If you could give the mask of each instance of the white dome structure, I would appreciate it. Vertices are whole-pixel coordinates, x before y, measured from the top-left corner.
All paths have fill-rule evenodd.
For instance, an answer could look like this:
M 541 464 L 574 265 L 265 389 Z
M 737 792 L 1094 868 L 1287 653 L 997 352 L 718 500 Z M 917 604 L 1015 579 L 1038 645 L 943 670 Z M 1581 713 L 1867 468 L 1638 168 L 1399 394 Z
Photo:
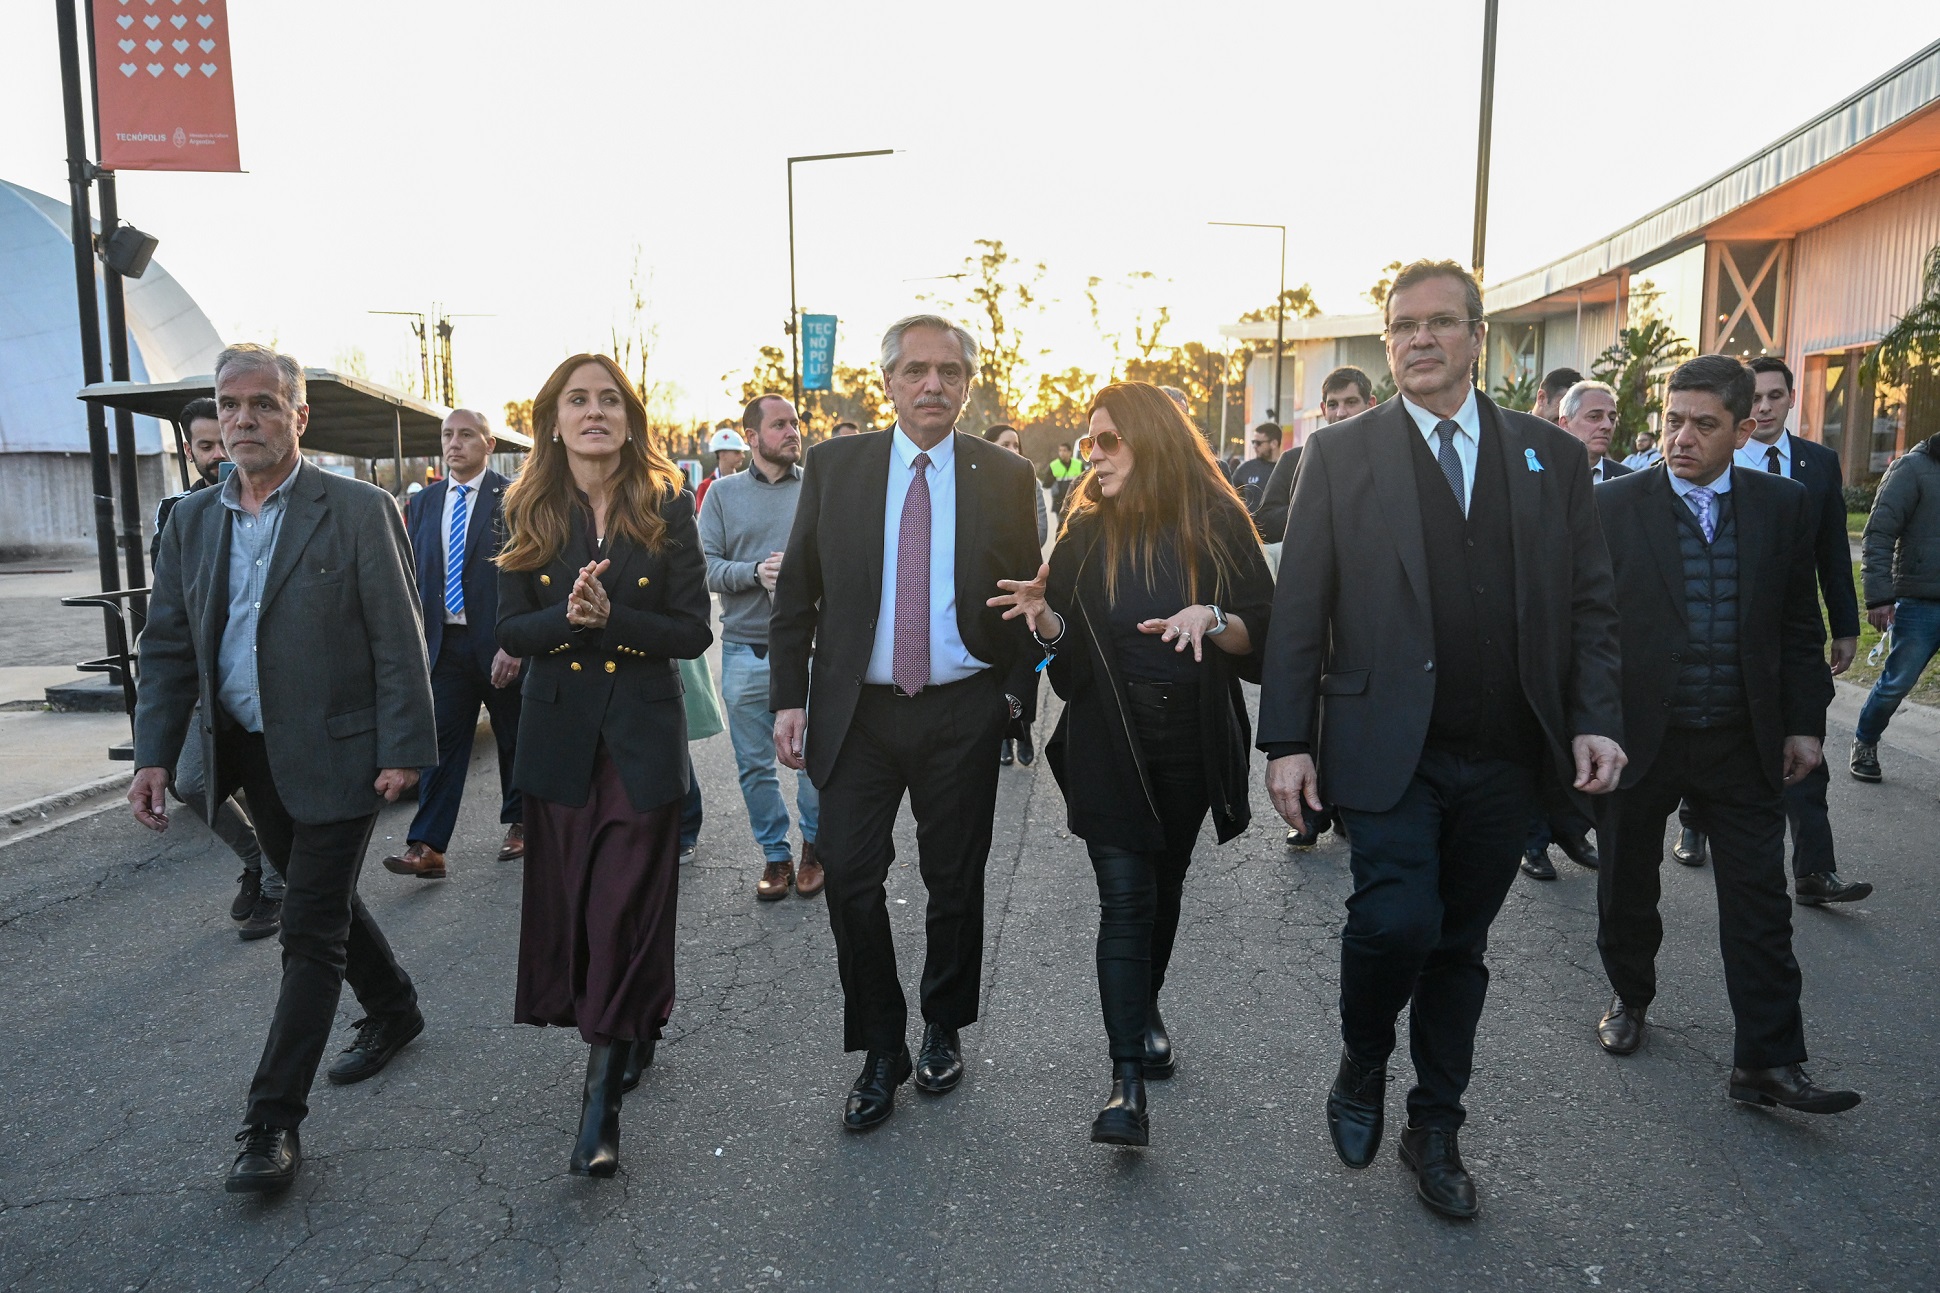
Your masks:
M 74 396 L 84 386 L 68 204 L 0 180 L 0 552 L 24 553 L 91 547 L 93 518 L 89 477 L 86 409 Z M 170 381 L 211 371 L 223 341 L 193 300 L 159 263 L 151 263 L 142 279 L 124 282 L 133 380 Z M 161 428 L 152 418 L 135 419 L 145 513 L 163 489 Z

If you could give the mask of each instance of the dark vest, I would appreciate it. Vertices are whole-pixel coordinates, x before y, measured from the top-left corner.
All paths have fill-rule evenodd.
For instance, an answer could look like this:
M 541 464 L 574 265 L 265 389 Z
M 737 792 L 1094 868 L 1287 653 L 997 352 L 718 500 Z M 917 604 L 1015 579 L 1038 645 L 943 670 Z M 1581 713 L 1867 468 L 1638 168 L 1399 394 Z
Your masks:
M 1673 495 L 1671 502 L 1677 516 L 1688 641 L 1671 693 L 1669 723 L 1678 728 L 1716 728 L 1749 723 L 1740 658 L 1737 526 L 1731 493 L 1720 493 L 1713 499 L 1716 516 L 1713 541 L 1707 545 L 1695 514 L 1685 501 Z
M 1522 692 L 1518 663 L 1513 536 L 1499 435 L 1484 416 L 1468 515 L 1464 515 L 1423 435 L 1410 436 L 1425 540 L 1435 644 L 1435 694 L 1426 744 L 1471 757 L 1500 758 L 1533 765 L 1542 759 L 1542 731 Z

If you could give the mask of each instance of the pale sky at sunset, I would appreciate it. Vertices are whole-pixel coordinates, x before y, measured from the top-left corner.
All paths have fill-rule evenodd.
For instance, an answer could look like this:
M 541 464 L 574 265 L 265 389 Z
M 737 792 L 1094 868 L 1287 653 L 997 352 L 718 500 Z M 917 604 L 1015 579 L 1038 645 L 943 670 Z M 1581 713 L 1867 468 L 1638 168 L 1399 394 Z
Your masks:
M 882 327 L 943 284 L 906 281 L 955 272 L 980 236 L 1047 265 L 1047 313 L 1026 338 L 1055 367 L 1105 365 L 1082 293 L 1086 278 L 1154 272 L 1141 303 L 1173 307 L 1168 340 L 1217 340 L 1216 327 L 1271 299 L 1277 270 L 1274 233 L 1207 228 L 1216 219 L 1287 223 L 1290 285 L 1311 281 L 1323 309 L 1349 311 L 1388 260 L 1469 252 L 1482 3 L 976 3 L 500 3 L 495 0 L 229 0 L 244 175 L 124 174 L 122 214 L 162 240 L 158 258 L 197 299 L 226 340 L 276 338 L 309 365 L 361 347 L 377 381 L 418 365 L 407 323 L 366 310 L 445 308 L 496 317 L 456 321 L 459 396 L 488 410 L 532 393 L 559 357 L 608 345 L 636 242 L 652 275 L 657 377 L 677 384 L 682 415 L 715 418 L 738 410 L 720 375 L 750 367 L 760 343 L 782 344 L 788 299 L 784 157 L 791 154 L 897 147 L 898 156 L 796 168 L 801 305 L 841 316 L 838 361 L 868 362 Z M 1497 281 L 1576 248 L 1726 169 L 1940 36 L 1940 7 L 1927 0 L 1871 0 L 1856 40 L 1853 11 L 1816 3 L 1502 0 L 1488 262 Z M 53 5 L 9 4 L 0 95 L 0 177 L 66 199 Z

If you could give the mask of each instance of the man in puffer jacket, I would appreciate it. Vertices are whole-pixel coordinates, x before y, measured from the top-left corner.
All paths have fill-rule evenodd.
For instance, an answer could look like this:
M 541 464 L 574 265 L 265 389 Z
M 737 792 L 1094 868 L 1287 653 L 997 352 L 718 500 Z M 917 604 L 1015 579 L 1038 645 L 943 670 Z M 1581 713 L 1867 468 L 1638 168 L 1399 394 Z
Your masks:
M 1881 633 L 1891 629 L 1892 645 L 1883 670 L 1861 710 L 1854 737 L 1849 769 L 1856 779 L 1878 783 L 1882 778 L 1876 746 L 1895 712 L 1940 647 L 1940 435 L 1929 438 L 1891 464 L 1881 484 L 1863 534 L 1862 571 L 1867 620 Z

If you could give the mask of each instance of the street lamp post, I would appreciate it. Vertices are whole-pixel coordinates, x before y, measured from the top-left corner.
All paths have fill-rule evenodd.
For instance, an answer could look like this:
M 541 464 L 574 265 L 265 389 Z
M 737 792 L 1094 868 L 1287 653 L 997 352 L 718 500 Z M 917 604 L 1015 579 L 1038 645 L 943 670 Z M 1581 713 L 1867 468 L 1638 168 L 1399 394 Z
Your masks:
M 1269 420 L 1278 423 L 1282 401 L 1282 382 L 1284 363 L 1284 336 L 1286 240 L 1286 226 L 1280 224 L 1222 221 L 1210 221 L 1209 224 L 1228 227 L 1274 229 L 1280 232 L 1280 285 L 1275 304 L 1276 334 L 1273 408 L 1268 412 Z
M 1477 162 L 1477 172 L 1471 269 L 1479 281 L 1483 276 L 1490 166 L 1498 0 L 1485 0 L 1485 20 Z
M 816 155 L 792 156 L 787 159 L 787 186 L 791 310 L 787 329 L 791 339 L 793 396 L 798 411 L 802 401 L 802 386 L 799 335 L 800 314 L 797 302 L 794 213 L 793 208 L 793 168 L 795 164 L 822 161 L 888 155 L 896 151 L 890 148 Z

